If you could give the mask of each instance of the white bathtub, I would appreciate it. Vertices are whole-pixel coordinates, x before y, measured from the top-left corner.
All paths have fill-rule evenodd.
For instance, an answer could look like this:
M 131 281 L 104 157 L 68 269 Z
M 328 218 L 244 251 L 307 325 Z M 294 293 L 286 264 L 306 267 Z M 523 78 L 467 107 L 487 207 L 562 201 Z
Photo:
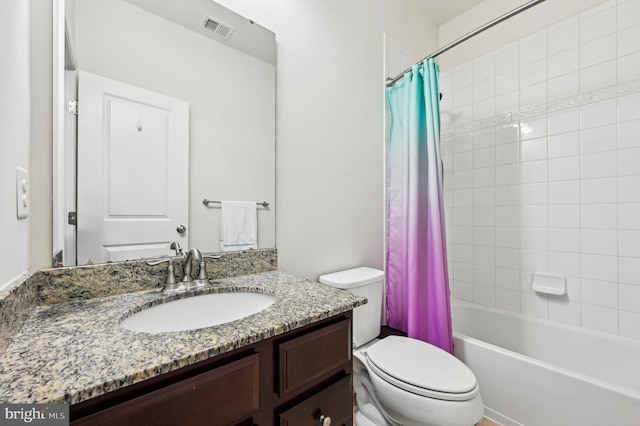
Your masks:
M 479 382 L 486 415 L 504 425 L 547 426 L 640 426 L 640 342 L 499 310 L 454 300 L 452 303 L 455 355 L 472 369 Z

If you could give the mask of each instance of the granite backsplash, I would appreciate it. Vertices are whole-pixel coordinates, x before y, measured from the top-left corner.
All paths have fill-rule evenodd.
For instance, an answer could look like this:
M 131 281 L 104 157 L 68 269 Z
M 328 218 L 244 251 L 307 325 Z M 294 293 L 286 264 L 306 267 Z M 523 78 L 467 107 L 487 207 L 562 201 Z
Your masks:
M 12 338 L 17 333 L 36 306 L 67 302 L 75 300 L 98 298 L 163 287 L 167 270 L 167 264 L 149 266 L 143 261 L 128 261 L 124 262 L 38 270 L 27 272 L 0 291 L 0 354 L 4 353 Z M 221 253 L 221 259 L 207 260 L 207 271 L 211 279 L 218 279 L 277 270 L 277 248 Z M 175 265 L 178 280 L 182 277 L 182 268 L 179 261 Z M 191 271 L 198 271 L 199 266 L 195 260 Z

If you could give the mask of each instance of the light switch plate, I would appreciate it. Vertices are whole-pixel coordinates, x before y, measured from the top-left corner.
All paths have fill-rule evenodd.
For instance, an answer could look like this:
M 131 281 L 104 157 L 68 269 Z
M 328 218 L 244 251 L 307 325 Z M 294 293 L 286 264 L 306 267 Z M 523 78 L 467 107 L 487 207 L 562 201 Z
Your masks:
M 23 219 L 29 217 L 30 192 L 30 188 L 29 175 L 28 171 L 20 167 L 16 167 L 16 193 L 17 211 L 17 215 L 18 219 Z

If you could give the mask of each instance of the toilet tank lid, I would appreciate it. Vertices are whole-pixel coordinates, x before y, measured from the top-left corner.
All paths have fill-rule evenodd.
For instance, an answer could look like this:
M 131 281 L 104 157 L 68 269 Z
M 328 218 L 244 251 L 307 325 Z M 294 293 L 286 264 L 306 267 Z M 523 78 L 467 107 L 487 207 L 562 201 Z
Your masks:
M 385 275 L 385 271 L 367 267 L 359 267 L 320 276 L 319 281 L 324 284 L 343 289 L 348 289 L 355 288 L 383 280 Z

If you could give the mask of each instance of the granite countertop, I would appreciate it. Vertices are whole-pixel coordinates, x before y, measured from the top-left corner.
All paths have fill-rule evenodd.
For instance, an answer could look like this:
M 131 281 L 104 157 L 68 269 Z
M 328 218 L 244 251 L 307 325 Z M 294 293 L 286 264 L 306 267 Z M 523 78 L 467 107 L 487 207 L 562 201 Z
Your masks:
M 365 299 L 344 291 L 278 271 L 272 271 L 223 279 L 211 289 L 180 295 L 167 295 L 155 290 L 42 306 L 36 308 L 0 359 L 0 402 L 17 403 L 77 403 L 159 375 L 321 320 L 352 309 L 365 303 Z M 119 327 L 120 321 L 143 307 L 178 298 L 204 293 L 239 290 L 259 292 L 276 295 L 276 302 L 268 308 L 254 315 L 221 325 L 195 330 L 154 334 L 129 331 Z

